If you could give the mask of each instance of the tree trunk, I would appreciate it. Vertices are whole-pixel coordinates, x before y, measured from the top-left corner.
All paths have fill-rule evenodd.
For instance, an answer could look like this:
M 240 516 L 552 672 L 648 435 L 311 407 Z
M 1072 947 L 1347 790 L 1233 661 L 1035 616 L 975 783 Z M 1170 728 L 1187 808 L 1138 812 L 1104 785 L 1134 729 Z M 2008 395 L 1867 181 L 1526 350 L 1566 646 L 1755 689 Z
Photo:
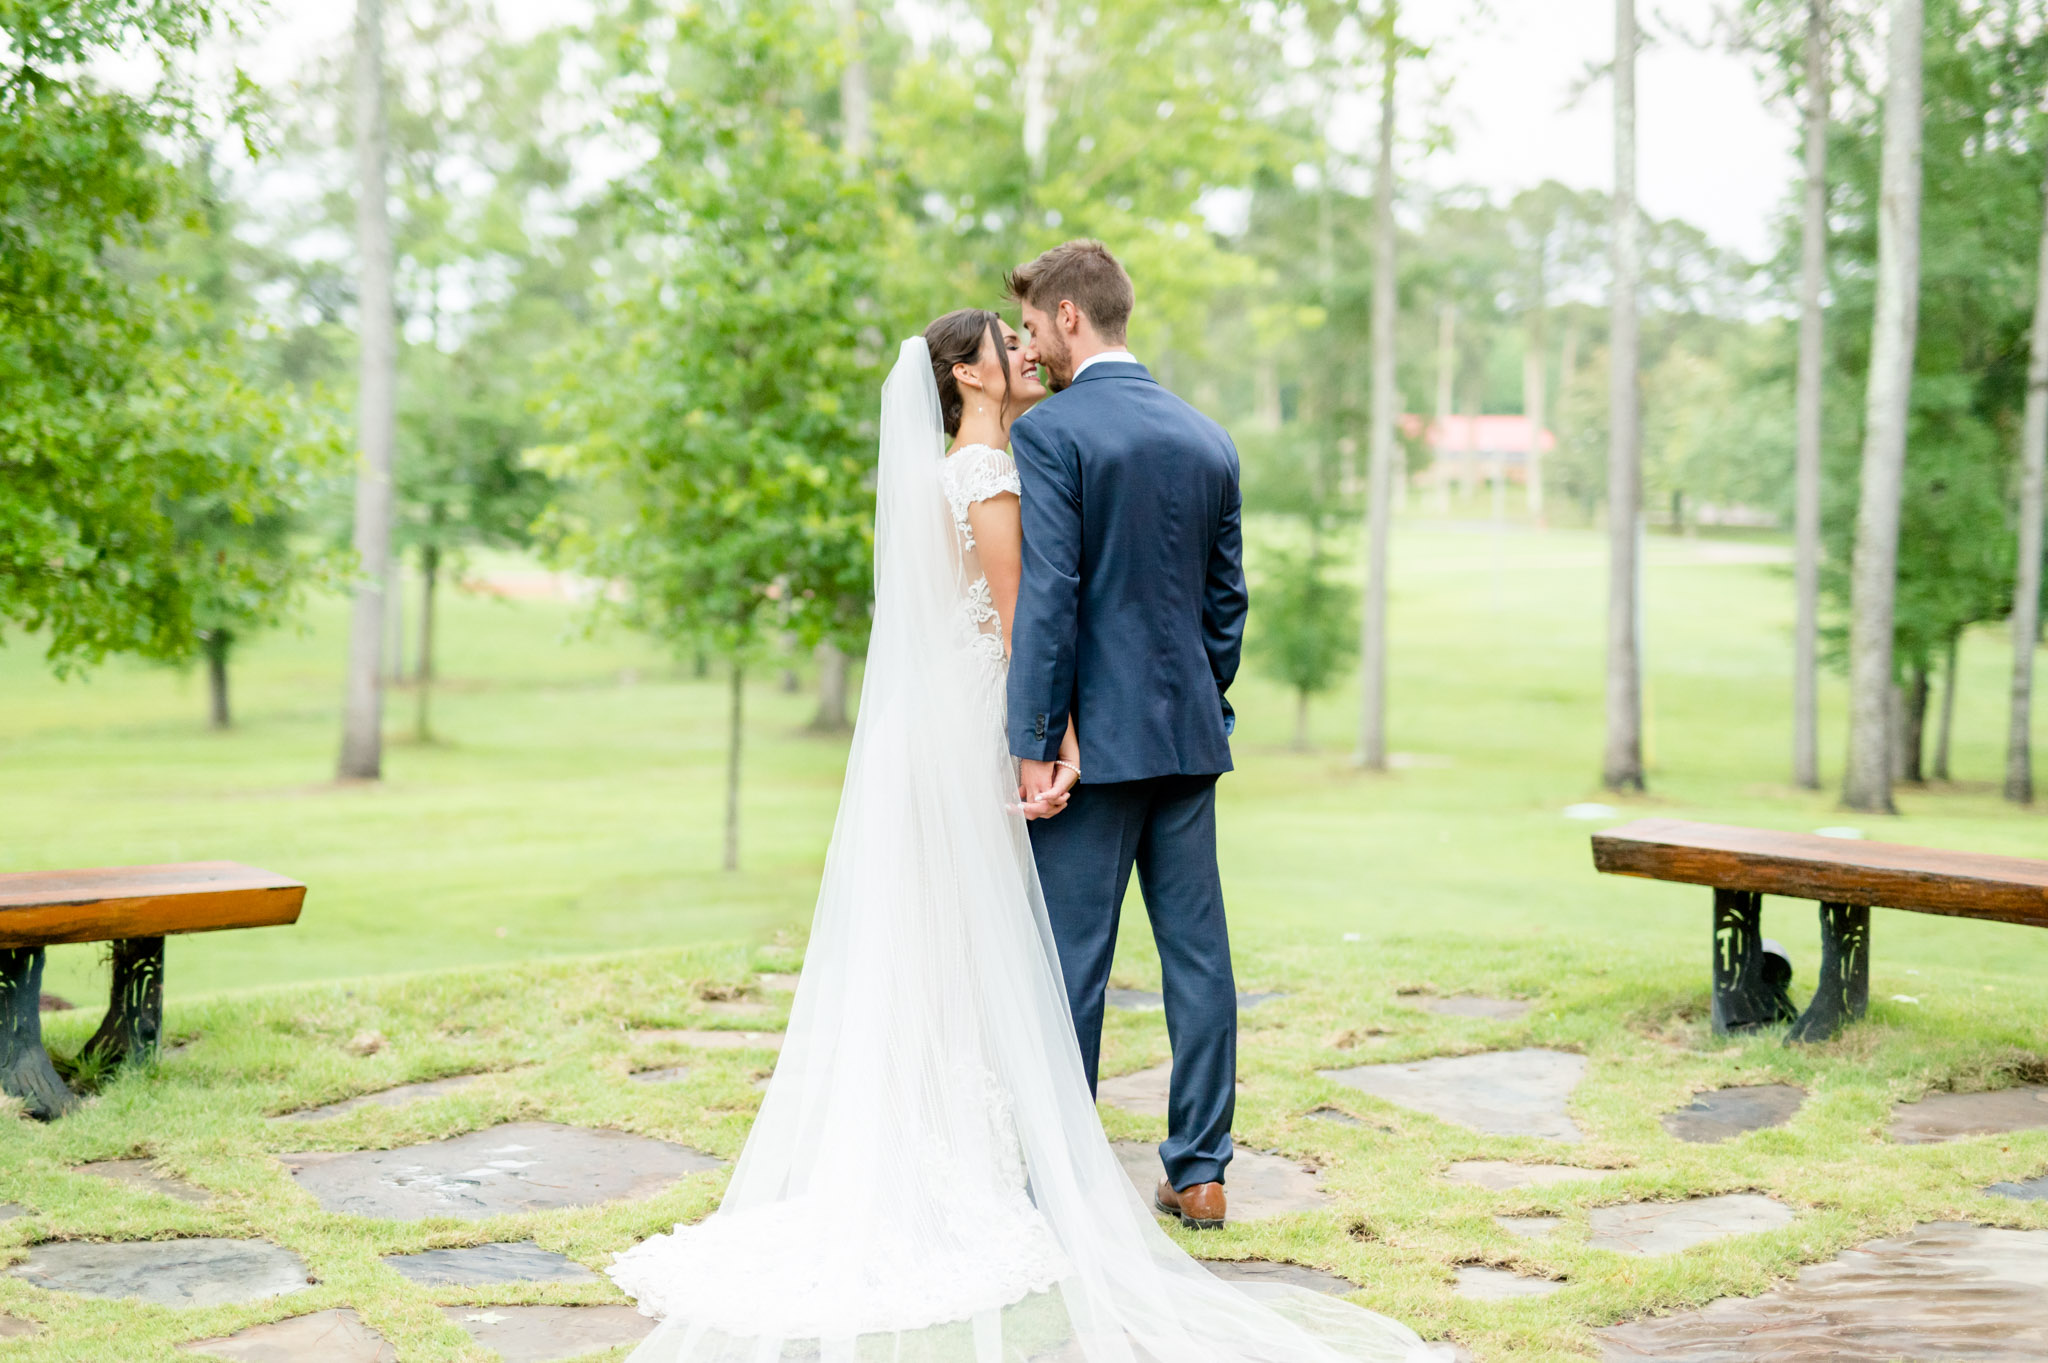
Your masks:
M 1893 678 L 1893 635 L 1900 506 L 1917 323 L 1922 113 L 1922 0 L 1891 0 L 1878 231 L 1878 268 L 1857 521 L 1852 565 L 1850 639 L 1851 731 L 1843 800 L 1848 807 L 1864 812 L 1893 813 L 1886 706 Z
M 846 47 L 846 58 L 840 77 L 841 148 L 848 162 L 856 165 L 866 159 L 870 140 L 871 102 L 868 68 L 865 55 L 860 0 L 838 0 L 842 39 Z
M 1362 709 L 1358 764 L 1370 770 L 1383 771 L 1387 766 L 1386 707 L 1388 572 L 1397 394 L 1395 390 L 1396 244 L 1393 159 L 1396 79 L 1399 51 L 1395 28 L 1397 7 L 1389 0 L 1382 14 L 1383 61 L 1378 153 L 1374 184 L 1375 239 L 1371 331 L 1372 358 L 1367 543 L 1367 604 L 1362 646 Z
M 2040 242 L 2022 438 L 2022 466 L 2014 604 L 2010 614 L 2013 660 L 2004 796 L 2007 800 L 2023 804 L 2032 802 L 2031 755 L 2031 685 L 2040 629 L 2040 604 L 2043 546 L 2044 464 L 2048 464 L 2048 179 L 2044 179 L 2044 215 Z
M 1817 721 L 1817 641 L 1824 357 L 1824 313 L 1822 295 L 1827 263 L 1826 184 L 1826 144 L 1831 90 L 1831 42 L 1827 0 L 1809 0 L 1804 62 L 1807 104 L 1805 119 L 1805 184 L 1802 227 L 1802 264 L 1796 394 L 1795 515 L 1795 575 L 1794 782 L 1801 788 L 1819 789 Z
M 1057 0 L 1038 0 L 1031 15 L 1027 52 L 1022 69 L 1022 143 L 1032 186 L 1039 184 L 1045 176 L 1047 151 L 1054 112 L 1048 91 L 1048 83 L 1054 63 L 1053 47 L 1059 18 Z
M 1541 438 L 1547 419 L 1547 376 L 1545 360 L 1546 307 L 1540 292 L 1541 284 L 1539 274 L 1539 293 L 1528 313 L 1523 372 L 1523 406 L 1529 432 L 1529 445 L 1525 467 L 1525 487 L 1526 507 L 1531 518 L 1539 527 L 1544 521 L 1544 495 Z
M 726 781 L 726 800 L 723 863 L 724 870 L 737 871 L 739 863 L 740 790 L 743 722 L 744 670 L 736 659 L 731 667 L 730 682 L 729 735 Z
M 1616 40 L 1614 64 L 1615 184 L 1613 203 L 1610 405 L 1610 440 L 1608 482 L 1610 561 L 1605 699 L 1606 725 L 1603 782 L 1610 791 L 1642 790 L 1645 784 L 1642 754 L 1641 672 L 1638 634 L 1640 577 L 1638 523 L 1640 515 L 1640 392 L 1637 290 L 1640 265 L 1636 198 L 1635 63 L 1638 41 L 1633 0 L 1616 0 Z
M 1456 374 L 1456 353 L 1455 349 L 1456 309 L 1454 304 L 1445 301 L 1439 305 L 1438 348 L 1436 369 L 1434 457 L 1438 508 L 1447 515 L 1451 509 L 1451 469 L 1448 456 Z
M 231 727 L 231 716 L 228 663 L 232 640 L 228 631 L 218 628 L 207 631 L 203 644 L 209 683 L 209 726 L 216 730 L 225 730 Z
M 402 685 L 407 677 L 404 653 L 406 634 L 403 604 L 403 563 L 395 550 L 389 560 L 385 576 L 384 595 L 388 610 L 389 639 L 386 645 L 389 681 L 394 685 Z
M 415 674 L 415 737 L 421 744 L 431 741 L 431 693 L 434 676 L 435 613 L 440 555 L 439 547 L 430 543 L 422 546 L 420 601 Z
M 395 429 L 396 339 L 392 294 L 393 264 L 386 195 L 386 123 L 384 107 L 382 0 L 358 0 L 355 40 L 355 111 L 358 163 L 358 221 L 360 372 L 358 405 L 359 445 L 353 541 L 359 573 L 353 608 L 343 738 L 337 774 L 344 779 L 377 779 L 381 774 L 382 657 L 385 616 L 384 570 L 389 560 L 393 493 L 391 476 Z
M 1925 723 L 1931 691 L 1929 673 L 1917 665 L 1910 669 L 1909 682 L 1900 690 L 1901 722 L 1899 729 L 1899 760 L 1897 766 L 1898 778 L 1905 783 L 1920 785 L 1925 783 L 1924 767 Z
M 1944 680 L 1932 775 L 1935 780 L 1946 782 L 1951 780 L 1950 763 L 1951 742 L 1957 680 L 1960 630 L 1949 638 L 1944 660 Z
M 1305 689 L 1298 689 L 1293 744 L 1294 751 L 1305 753 L 1313 750 L 1310 721 L 1310 693 Z
M 818 695 L 819 699 L 818 709 L 810 727 L 815 732 L 823 734 L 840 734 L 849 730 L 849 660 L 846 654 L 830 641 L 820 642 L 815 652 L 819 673 Z

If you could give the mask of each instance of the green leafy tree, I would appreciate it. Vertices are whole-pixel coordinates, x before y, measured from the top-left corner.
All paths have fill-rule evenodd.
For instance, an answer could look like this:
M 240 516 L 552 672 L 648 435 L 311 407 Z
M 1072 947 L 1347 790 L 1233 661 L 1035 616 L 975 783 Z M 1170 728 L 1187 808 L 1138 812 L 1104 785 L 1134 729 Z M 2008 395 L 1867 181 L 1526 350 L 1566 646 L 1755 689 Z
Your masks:
M 1313 537 L 1308 549 L 1276 548 L 1265 552 L 1252 615 L 1252 653 L 1265 672 L 1295 690 L 1297 702 L 1294 748 L 1303 752 L 1311 749 L 1309 718 L 1311 698 L 1334 687 L 1358 649 L 1357 593 L 1352 587 L 1327 575 L 1332 559 L 1324 550 L 1320 537 Z
M 625 618 L 690 654 L 705 650 L 729 660 L 731 689 L 725 866 L 737 868 L 744 677 L 784 633 L 811 643 L 864 617 L 872 559 L 873 414 L 887 335 L 878 313 L 891 224 L 871 180 L 849 168 L 814 125 L 808 97 L 833 82 L 819 13 L 799 0 L 696 7 L 679 17 L 673 48 L 637 57 L 658 60 L 678 78 L 630 109 L 658 148 L 623 185 L 640 248 L 662 262 L 647 284 L 625 297 L 562 403 L 581 436 L 561 452 L 559 466 L 604 484 L 631 510 L 618 525 L 554 516 L 563 554 L 595 575 L 628 584 Z

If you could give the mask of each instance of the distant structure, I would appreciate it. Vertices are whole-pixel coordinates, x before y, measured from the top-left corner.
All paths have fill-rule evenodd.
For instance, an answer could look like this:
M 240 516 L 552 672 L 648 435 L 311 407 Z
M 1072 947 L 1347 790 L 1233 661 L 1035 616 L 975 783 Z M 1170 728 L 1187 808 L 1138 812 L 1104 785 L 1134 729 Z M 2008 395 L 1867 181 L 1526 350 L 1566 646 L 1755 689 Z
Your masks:
M 1546 457 L 1557 448 L 1552 430 L 1534 427 L 1525 415 L 1456 415 L 1440 421 L 1410 414 L 1402 418 L 1402 431 L 1409 440 L 1419 440 L 1433 452 L 1431 464 L 1414 476 L 1417 486 L 1439 487 L 1454 483 L 1469 489 L 1497 478 L 1509 483 L 1526 484 L 1532 447 Z

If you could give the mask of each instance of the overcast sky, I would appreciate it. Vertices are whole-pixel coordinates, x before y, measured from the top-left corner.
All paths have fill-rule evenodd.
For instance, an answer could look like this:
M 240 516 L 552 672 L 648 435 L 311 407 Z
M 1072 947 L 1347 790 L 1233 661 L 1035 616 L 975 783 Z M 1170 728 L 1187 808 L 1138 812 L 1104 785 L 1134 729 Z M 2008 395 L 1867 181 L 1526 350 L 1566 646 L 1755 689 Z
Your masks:
M 1591 66 L 1605 66 L 1613 54 L 1613 0 L 1492 0 L 1493 16 L 1480 24 L 1463 20 L 1468 7 L 1457 0 L 1408 7 L 1421 38 L 1437 40 L 1436 72 L 1454 81 L 1441 111 L 1457 140 L 1411 172 L 1435 185 L 1473 184 L 1508 193 L 1551 177 L 1578 188 L 1612 187 L 1611 86 L 1601 78 L 1572 103 L 1572 88 Z M 1666 39 L 1647 49 L 1638 60 L 1638 184 L 1642 204 L 1656 217 L 1681 217 L 1705 229 L 1716 241 L 1755 259 L 1771 252 L 1773 221 L 1783 211 L 1796 172 L 1796 121 L 1788 108 L 1767 105 L 1751 59 Z M 1647 27 L 1663 29 L 1657 18 L 1702 37 L 1709 33 L 1715 0 L 1637 0 Z M 1353 135 L 1372 137 L 1371 115 L 1360 112 Z
M 1474 0 L 1430 0 L 1404 7 L 1404 20 L 1421 40 L 1436 44 L 1430 75 L 1451 84 L 1438 113 L 1452 128 L 1455 145 L 1403 170 L 1432 184 L 1484 186 L 1502 197 L 1551 177 L 1578 188 L 1610 188 L 1612 181 L 1611 92 L 1603 78 L 1573 101 L 1572 88 L 1612 57 L 1614 0 L 1483 0 L 1491 15 L 1473 22 Z M 1795 172 L 1796 125 L 1790 110 L 1766 104 L 1750 59 L 1662 38 L 1646 48 L 1638 63 L 1639 190 L 1647 212 L 1692 221 L 1720 243 L 1757 259 L 1771 250 L 1773 221 L 1784 207 Z M 287 80 L 308 53 L 348 41 L 352 5 L 329 0 L 275 0 L 250 61 L 261 81 Z M 1674 28 L 1705 35 L 1719 0 L 1636 0 L 1647 31 L 1654 34 Z M 501 10 L 517 28 L 535 27 L 572 8 L 575 0 L 499 0 Z M 1375 111 L 1362 103 L 1346 111 L 1338 141 L 1363 148 L 1373 140 Z

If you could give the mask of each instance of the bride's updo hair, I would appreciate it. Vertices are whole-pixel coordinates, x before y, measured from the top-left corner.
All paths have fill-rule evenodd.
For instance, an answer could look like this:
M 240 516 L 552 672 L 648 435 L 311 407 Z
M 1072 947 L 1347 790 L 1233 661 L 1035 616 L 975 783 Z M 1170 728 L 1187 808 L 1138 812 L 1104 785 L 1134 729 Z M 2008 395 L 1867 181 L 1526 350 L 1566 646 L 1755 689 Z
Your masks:
M 953 371 L 955 364 L 976 364 L 984 337 L 993 342 L 1005 379 L 1004 398 L 1007 402 L 1011 374 L 999 314 L 991 310 L 968 308 L 947 313 L 929 324 L 923 333 L 929 350 L 941 406 L 944 427 L 948 436 L 958 436 L 965 403 Z

